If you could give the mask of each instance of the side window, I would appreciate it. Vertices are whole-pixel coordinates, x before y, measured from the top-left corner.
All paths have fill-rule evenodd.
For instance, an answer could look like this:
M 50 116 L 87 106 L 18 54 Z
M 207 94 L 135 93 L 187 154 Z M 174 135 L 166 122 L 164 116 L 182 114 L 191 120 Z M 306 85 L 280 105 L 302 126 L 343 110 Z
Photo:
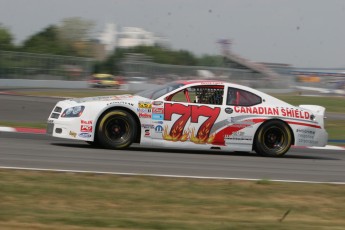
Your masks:
M 258 104 L 260 104 L 262 101 L 261 97 L 258 96 L 250 92 L 234 88 L 230 88 L 229 86 L 228 90 L 227 99 L 227 105 L 244 106 L 252 106 Z
M 167 100 L 171 101 L 180 102 L 187 102 L 192 103 L 205 104 L 222 105 L 223 101 L 224 90 L 224 86 L 204 85 L 200 86 L 196 86 L 187 88 L 176 93 L 167 98 Z
M 224 90 L 224 86 L 204 85 L 205 86 L 200 86 L 194 87 L 193 92 L 194 90 L 194 102 L 196 103 L 205 104 L 222 105 L 223 101 Z
M 179 102 L 188 102 L 186 97 L 185 92 L 183 89 L 182 91 L 180 91 L 172 96 L 170 100 L 170 101 Z

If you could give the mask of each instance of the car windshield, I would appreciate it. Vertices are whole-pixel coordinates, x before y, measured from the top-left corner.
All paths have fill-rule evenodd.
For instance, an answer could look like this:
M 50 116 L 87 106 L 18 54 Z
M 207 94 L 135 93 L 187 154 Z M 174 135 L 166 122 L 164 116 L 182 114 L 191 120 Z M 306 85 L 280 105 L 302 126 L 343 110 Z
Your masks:
M 154 100 L 178 88 L 179 88 L 185 84 L 173 82 L 162 86 L 155 87 L 152 89 L 145 90 L 138 93 L 136 95 L 144 97 L 150 99 Z

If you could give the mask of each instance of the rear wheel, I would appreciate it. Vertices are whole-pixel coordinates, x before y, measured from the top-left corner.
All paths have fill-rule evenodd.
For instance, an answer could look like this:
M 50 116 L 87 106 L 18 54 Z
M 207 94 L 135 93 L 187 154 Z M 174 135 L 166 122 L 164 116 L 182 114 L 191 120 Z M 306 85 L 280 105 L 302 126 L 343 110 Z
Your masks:
M 136 135 L 136 122 L 132 115 L 126 111 L 122 110 L 114 110 L 108 112 L 101 117 L 99 123 L 97 130 L 97 137 L 98 143 L 102 146 L 106 148 L 117 149 L 125 148 L 129 146 L 135 139 Z
M 291 145 L 292 141 L 292 135 L 288 126 L 283 121 L 273 120 L 275 121 L 270 121 L 263 124 L 259 129 L 256 134 L 254 145 L 254 149 L 259 155 L 271 157 L 280 157 L 284 155 L 289 149 Z

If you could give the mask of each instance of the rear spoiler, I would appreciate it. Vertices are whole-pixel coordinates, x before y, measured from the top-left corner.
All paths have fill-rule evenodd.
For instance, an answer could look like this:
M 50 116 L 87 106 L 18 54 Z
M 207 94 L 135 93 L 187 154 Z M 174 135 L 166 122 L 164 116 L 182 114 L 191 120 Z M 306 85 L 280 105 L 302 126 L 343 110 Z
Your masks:
M 322 106 L 314 105 L 299 105 L 300 108 L 306 109 L 311 111 L 316 115 L 320 115 L 324 117 L 325 116 L 325 112 L 326 108 Z

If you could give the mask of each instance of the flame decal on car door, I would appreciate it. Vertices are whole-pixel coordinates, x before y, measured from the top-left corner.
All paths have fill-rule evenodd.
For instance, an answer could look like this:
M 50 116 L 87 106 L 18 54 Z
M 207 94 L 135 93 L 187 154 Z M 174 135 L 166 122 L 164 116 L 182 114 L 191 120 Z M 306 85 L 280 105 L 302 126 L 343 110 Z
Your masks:
M 171 104 L 166 102 L 164 112 L 164 120 L 171 121 L 173 113 L 174 114 L 182 115 L 173 123 L 169 133 L 168 130 L 168 126 L 165 127 L 162 135 L 164 140 L 173 141 L 185 141 L 189 139 L 192 142 L 199 144 L 212 143 L 214 136 L 209 134 L 211 130 L 220 113 L 221 109 L 218 107 L 214 107 L 191 105 L 185 105 L 177 103 Z M 199 124 L 199 117 L 208 117 L 202 124 L 201 123 L 196 133 L 194 128 L 190 129 L 186 129 L 185 127 L 189 119 L 191 123 Z

